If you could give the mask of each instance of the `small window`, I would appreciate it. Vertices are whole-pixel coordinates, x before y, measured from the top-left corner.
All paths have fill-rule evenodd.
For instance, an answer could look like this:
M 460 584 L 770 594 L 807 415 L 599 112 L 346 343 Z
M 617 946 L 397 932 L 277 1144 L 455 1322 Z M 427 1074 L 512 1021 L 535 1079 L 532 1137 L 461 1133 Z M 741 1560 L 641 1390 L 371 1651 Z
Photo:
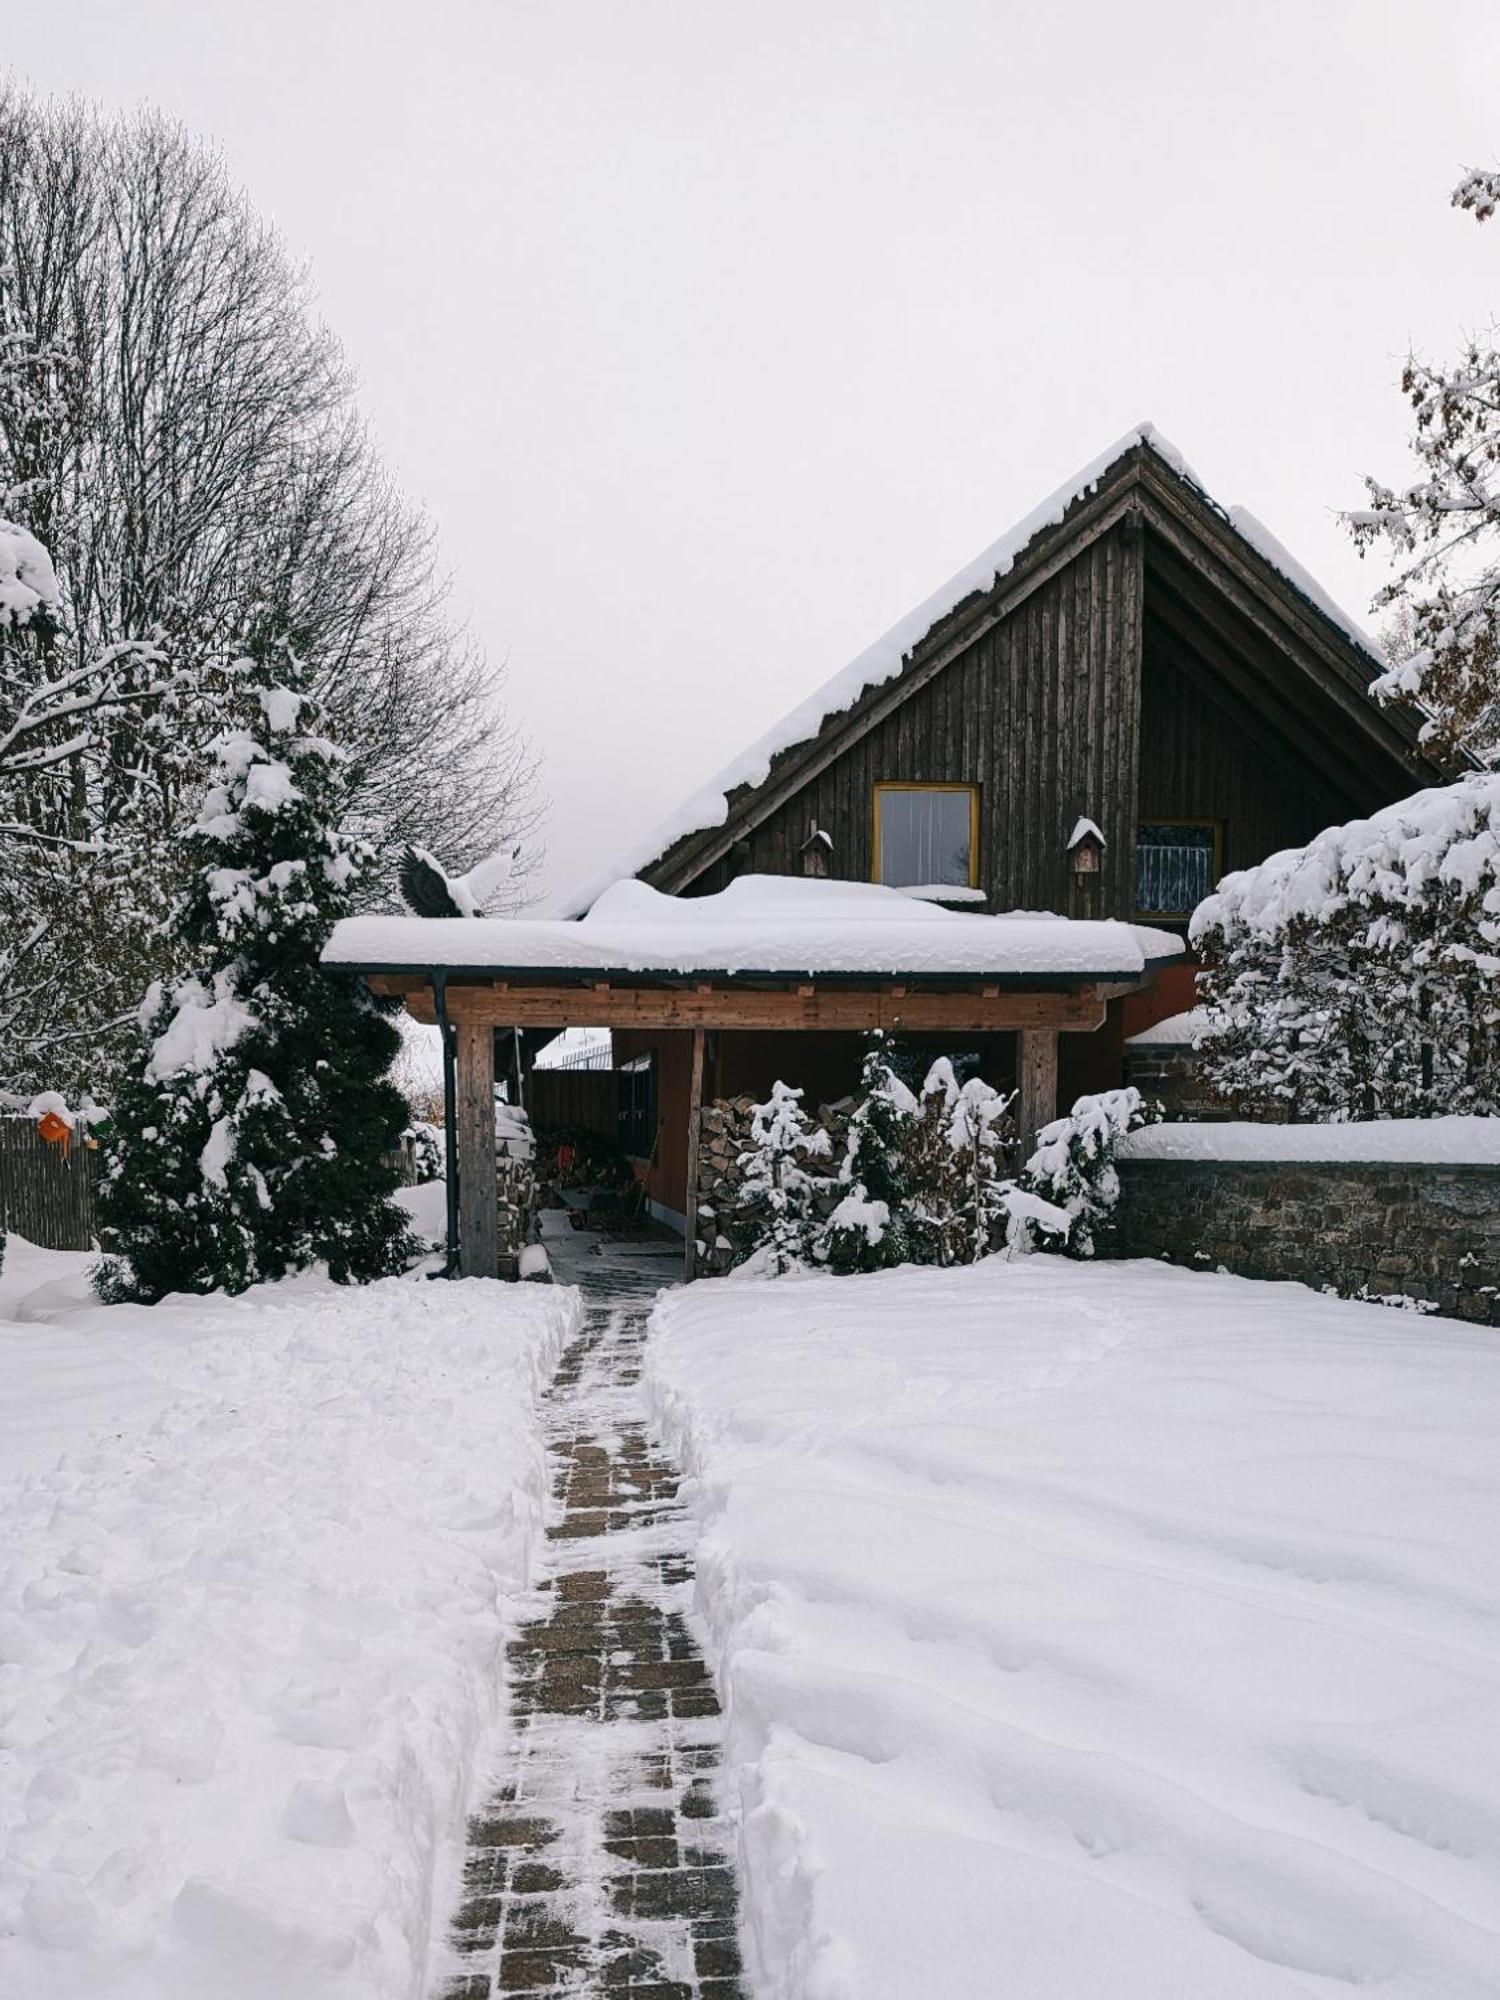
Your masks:
M 874 880 L 889 886 L 973 888 L 977 883 L 978 789 L 968 785 L 921 786 L 908 784 L 876 784 L 874 792 Z
M 1143 916 L 1187 917 L 1211 891 L 1219 873 L 1219 827 L 1212 821 L 1169 821 L 1141 824 L 1137 835 L 1136 911 Z
M 621 1065 L 617 1073 L 617 1124 L 619 1149 L 628 1157 L 645 1160 L 650 1158 L 655 1142 L 657 1124 L 655 1052 L 650 1051 Z

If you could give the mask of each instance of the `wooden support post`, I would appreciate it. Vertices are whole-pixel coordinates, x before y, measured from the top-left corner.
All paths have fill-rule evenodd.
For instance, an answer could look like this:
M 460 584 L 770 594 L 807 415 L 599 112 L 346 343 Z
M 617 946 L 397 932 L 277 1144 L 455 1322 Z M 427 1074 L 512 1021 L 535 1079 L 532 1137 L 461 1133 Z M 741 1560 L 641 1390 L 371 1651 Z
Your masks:
M 1058 1034 L 1056 1028 L 1038 1027 L 1020 1030 L 1018 1037 L 1018 1131 L 1022 1164 L 1035 1148 L 1038 1131 L 1057 1116 L 1057 1080 Z
M 696 1026 L 692 1034 L 692 1045 L 687 1144 L 685 1219 L 684 1274 L 685 1282 L 691 1282 L 696 1274 L 696 1245 L 698 1233 L 698 1182 L 705 1055 L 705 1029 Z
M 456 1103 L 459 1171 L 459 1275 L 494 1277 L 498 1275 L 498 1198 L 495 1144 L 494 1080 L 494 1035 L 492 1026 L 464 1018 L 456 1023 Z

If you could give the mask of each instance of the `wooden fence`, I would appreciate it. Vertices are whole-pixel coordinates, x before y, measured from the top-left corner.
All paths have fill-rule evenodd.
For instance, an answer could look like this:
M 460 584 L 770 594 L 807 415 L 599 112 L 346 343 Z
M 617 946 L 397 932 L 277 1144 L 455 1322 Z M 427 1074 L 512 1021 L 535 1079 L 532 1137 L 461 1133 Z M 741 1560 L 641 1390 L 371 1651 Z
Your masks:
M 0 1117 L 0 1226 L 50 1250 L 88 1250 L 95 1242 L 94 1193 L 101 1155 L 75 1133 L 65 1158 L 62 1147 L 43 1140 L 29 1118 Z
M 535 1129 L 558 1128 L 587 1131 L 615 1143 L 618 1129 L 618 1087 L 616 1070 L 533 1070 L 526 1087 L 527 1107 Z

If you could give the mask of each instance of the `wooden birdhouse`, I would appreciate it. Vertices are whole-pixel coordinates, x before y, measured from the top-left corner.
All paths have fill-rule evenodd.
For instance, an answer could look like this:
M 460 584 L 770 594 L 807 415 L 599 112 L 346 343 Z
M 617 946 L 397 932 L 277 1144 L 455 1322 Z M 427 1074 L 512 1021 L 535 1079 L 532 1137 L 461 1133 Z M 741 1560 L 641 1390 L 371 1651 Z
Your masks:
M 807 877 L 824 879 L 830 877 L 833 846 L 832 839 L 828 832 L 820 828 L 815 820 L 811 822 L 809 836 L 800 849 L 801 873 Z
M 1066 850 L 1074 877 L 1095 876 L 1100 873 L 1106 845 L 1105 838 L 1095 822 L 1087 817 L 1080 817 L 1076 822 Z
M 1106 841 L 1097 824 L 1089 817 L 1079 817 L 1065 847 L 1071 873 L 1068 895 L 1068 914 L 1075 918 L 1093 918 L 1099 916 L 1102 885 L 1102 870 Z

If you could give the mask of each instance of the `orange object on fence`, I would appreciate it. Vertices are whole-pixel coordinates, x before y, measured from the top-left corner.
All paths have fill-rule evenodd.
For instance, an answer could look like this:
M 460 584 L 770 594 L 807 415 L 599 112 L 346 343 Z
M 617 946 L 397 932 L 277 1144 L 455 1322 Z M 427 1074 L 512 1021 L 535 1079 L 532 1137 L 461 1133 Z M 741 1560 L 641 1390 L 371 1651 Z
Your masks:
M 72 1128 L 66 1119 L 54 1111 L 48 1111 L 38 1120 L 37 1129 L 42 1139 L 53 1144 L 62 1143 L 64 1158 L 67 1158 Z

